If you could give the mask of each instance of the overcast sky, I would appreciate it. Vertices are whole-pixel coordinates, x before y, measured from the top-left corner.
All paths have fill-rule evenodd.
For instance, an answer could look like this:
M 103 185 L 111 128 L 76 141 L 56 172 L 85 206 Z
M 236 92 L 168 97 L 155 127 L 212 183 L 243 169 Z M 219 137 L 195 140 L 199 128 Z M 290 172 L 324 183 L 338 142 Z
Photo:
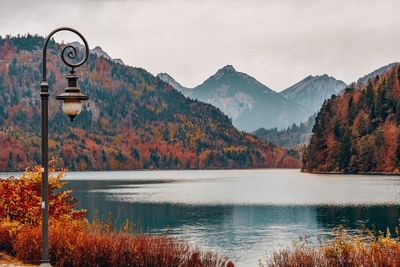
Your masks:
M 161 72 L 167 72 L 183 85 L 190 87 L 198 85 L 224 65 L 231 64 L 238 70 L 249 74 L 276 91 L 280 91 L 309 75 L 329 74 L 348 83 L 379 67 L 395 61 L 400 61 L 400 0 L 394 0 L 203 0 L 105 0 L 67 1 L 45 0 L 35 1 L 1 0 L 0 9 L 0 35 L 11 34 L 38 33 L 44 36 L 56 27 L 67 26 L 76 28 L 86 36 L 91 48 L 99 44 L 111 57 L 120 58 L 128 65 L 142 67 L 154 74 Z M 57 35 L 56 40 L 74 41 L 73 35 Z

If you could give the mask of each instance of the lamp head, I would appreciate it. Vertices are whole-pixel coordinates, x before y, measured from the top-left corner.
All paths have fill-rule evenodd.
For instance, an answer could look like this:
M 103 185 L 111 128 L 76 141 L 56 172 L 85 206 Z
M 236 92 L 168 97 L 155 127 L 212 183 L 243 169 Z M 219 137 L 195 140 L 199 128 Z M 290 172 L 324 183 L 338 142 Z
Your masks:
M 62 108 L 64 113 L 70 117 L 71 121 L 81 112 L 82 108 L 82 101 L 89 100 L 89 97 L 83 94 L 77 84 L 78 77 L 72 69 L 67 76 L 68 86 L 64 89 L 64 93 L 55 97 L 57 98 L 55 99 L 63 101 Z

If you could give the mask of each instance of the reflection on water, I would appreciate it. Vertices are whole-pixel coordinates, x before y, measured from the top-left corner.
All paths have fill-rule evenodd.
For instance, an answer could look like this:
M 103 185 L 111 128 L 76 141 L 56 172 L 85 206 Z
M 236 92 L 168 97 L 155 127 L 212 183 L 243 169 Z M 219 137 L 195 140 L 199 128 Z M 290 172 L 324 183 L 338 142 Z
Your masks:
M 268 251 L 287 245 L 301 236 L 308 235 L 312 240 L 328 236 L 332 228 L 341 225 L 352 231 L 363 225 L 375 225 L 379 229 L 394 228 L 398 222 L 400 210 L 399 202 L 400 184 L 396 176 L 334 176 L 301 174 L 296 170 L 259 170 L 255 171 L 182 171 L 73 173 L 69 175 L 69 187 L 75 190 L 74 195 L 78 201 L 78 207 L 88 209 L 90 219 L 96 211 L 100 219 L 107 220 L 110 211 L 119 226 L 127 219 L 140 225 L 139 230 L 146 233 L 165 234 L 182 238 L 203 248 L 214 250 L 233 259 L 240 266 L 257 266 L 259 259 L 265 258 Z

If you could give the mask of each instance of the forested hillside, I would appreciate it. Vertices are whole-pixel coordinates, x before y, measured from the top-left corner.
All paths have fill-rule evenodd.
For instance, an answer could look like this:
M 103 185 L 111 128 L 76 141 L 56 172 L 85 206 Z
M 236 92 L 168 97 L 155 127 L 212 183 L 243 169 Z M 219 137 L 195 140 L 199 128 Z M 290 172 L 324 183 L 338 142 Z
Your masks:
M 312 129 L 316 118 L 316 114 L 314 114 L 305 122 L 300 123 L 299 125 L 295 124 L 283 130 L 279 130 L 276 128 L 269 129 L 261 128 L 253 132 L 254 135 L 265 140 L 286 148 L 294 148 L 300 145 L 308 144 L 309 139 L 311 135 Z
M 59 57 L 61 46 L 51 41 L 48 53 L 48 77 L 50 86 L 49 113 L 50 138 L 49 142 L 50 156 L 62 159 L 60 163 L 74 170 L 98 170 L 170 168 L 239 168 L 262 167 L 298 167 L 297 160 L 287 155 L 284 149 L 264 142 L 252 135 L 241 132 L 233 127 L 229 118 L 211 105 L 188 99 L 167 84 L 158 79 L 143 69 L 125 66 L 91 53 L 87 63 L 77 70 L 80 77 L 79 84 L 83 92 L 90 96 L 90 101 L 86 103 L 82 112 L 72 123 L 62 112 L 60 103 L 53 98 L 66 87 L 65 75 L 68 70 Z M 42 37 L 29 35 L 13 37 L 0 38 L 0 171 L 15 171 L 40 162 L 40 102 L 39 91 Z
M 400 73 L 399 67 L 397 64 L 380 76 L 376 76 L 364 84 L 353 84 L 346 88 L 342 96 L 336 96 L 325 102 L 317 116 L 309 146 L 307 147 L 303 156 L 303 171 L 310 172 L 334 172 L 357 173 L 399 173 L 400 169 L 400 89 L 399 85 Z

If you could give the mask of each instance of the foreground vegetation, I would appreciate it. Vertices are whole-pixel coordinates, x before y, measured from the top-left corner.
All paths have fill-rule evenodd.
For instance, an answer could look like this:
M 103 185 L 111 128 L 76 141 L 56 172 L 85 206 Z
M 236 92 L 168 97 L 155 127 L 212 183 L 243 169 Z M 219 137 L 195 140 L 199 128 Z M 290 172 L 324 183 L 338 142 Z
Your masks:
M 129 230 L 129 222 L 125 224 L 119 232 L 111 223 L 101 223 L 96 221 L 89 223 L 85 218 L 87 213 L 83 210 L 76 210 L 74 200 L 70 195 L 70 191 L 62 191 L 63 182 L 59 181 L 64 175 L 64 171 L 52 175 L 49 180 L 50 184 L 49 204 L 50 218 L 49 240 L 50 252 L 50 260 L 53 266 L 174 266 L 211 266 L 225 266 L 227 258 L 221 258 L 214 253 L 201 251 L 180 240 L 162 236 L 132 235 Z M 40 262 L 41 250 L 40 202 L 41 174 L 39 166 L 27 171 L 19 178 L 12 177 L 0 181 L 0 239 L 0 253 L 5 253 L 25 263 L 37 264 Z
M 127 233 L 111 231 L 108 227 L 91 225 L 81 222 L 68 221 L 53 221 L 50 225 L 50 260 L 53 266 L 175 266 L 224 266 L 226 259 L 222 259 L 212 252 L 203 252 L 175 239 L 161 236 L 134 235 Z M 31 227 L 24 227 L 16 231 L 16 225 L 12 223 L 2 222 L 0 229 L 0 249 L 26 263 L 39 264 L 41 252 L 41 226 Z
M 324 267 L 371 266 L 386 266 L 391 267 L 400 266 L 400 239 L 391 237 L 389 230 L 386 234 L 380 232 L 376 233 L 364 230 L 359 234 L 350 234 L 343 229 L 338 229 L 333 231 L 334 238 L 323 244 L 316 246 L 307 240 L 297 243 L 293 243 L 292 246 L 274 253 L 267 259 L 265 264 L 260 264 L 261 267 L 271 266 L 282 267 L 294 267 L 296 266 L 309 267 L 319 266 Z M 398 229 L 396 229 L 396 235 L 398 235 Z
M 52 174 L 49 178 L 49 189 L 50 229 L 49 233 L 50 253 L 50 260 L 53 266 L 174 266 L 190 267 L 233 266 L 228 260 L 212 252 L 202 251 L 180 240 L 163 236 L 133 235 L 129 223 L 125 223 L 118 232 L 111 222 L 105 223 L 95 220 L 90 224 L 86 219 L 86 211 L 76 209 L 74 200 L 70 195 L 70 191 L 61 190 L 64 184 L 60 179 L 64 176 L 64 171 L 56 172 L 51 168 Z M 40 205 L 41 170 L 39 166 L 27 171 L 19 178 L 11 177 L 0 181 L 0 262 L 36 264 L 40 263 L 41 247 Z M 306 240 L 300 243 L 294 243 L 291 247 L 272 253 L 260 266 L 373 266 L 400 266 L 400 238 L 391 237 L 390 233 L 373 232 L 365 230 L 356 235 L 347 233 L 343 228 L 334 231 L 333 238 L 317 246 Z M 399 232 L 396 228 L 395 235 L 399 236 Z

